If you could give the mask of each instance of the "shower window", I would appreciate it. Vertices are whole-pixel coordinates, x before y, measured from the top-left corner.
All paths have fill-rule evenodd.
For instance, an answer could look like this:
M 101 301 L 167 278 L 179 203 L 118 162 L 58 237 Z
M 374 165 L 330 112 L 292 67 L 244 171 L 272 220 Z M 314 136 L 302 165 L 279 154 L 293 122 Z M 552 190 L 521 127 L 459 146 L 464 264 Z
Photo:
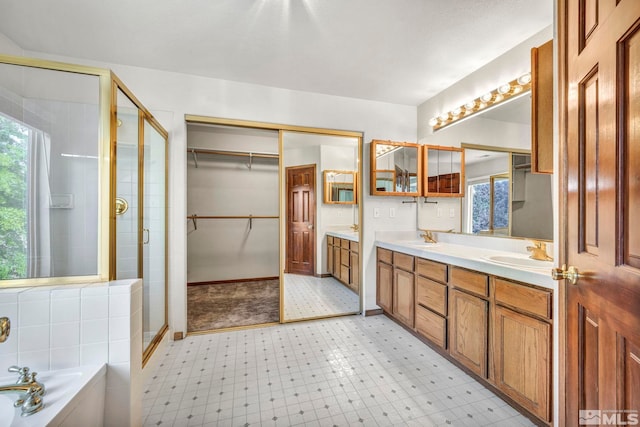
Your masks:
M 27 273 L 27 173 L 28 167 L 27 162 L 29 129 L 18 121 L 4 115 L 0 114 L 0 239 L 4 242 L 0 246 L 0 280 L 25 278 Z

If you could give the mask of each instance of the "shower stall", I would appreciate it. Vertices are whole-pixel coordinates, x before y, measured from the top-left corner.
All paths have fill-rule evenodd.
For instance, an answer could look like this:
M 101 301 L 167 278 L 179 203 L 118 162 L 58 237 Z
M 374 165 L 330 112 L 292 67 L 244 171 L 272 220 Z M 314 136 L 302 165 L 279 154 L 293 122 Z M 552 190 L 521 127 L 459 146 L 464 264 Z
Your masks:
M 0 241 L 0 287 L 19 287 L 97 282 L 119 279 L 143 278 L 143 362 L 147 360 L 167 330 L 167 180 L 167 133 L 127 87 L 109 70 L 41 60 L 0 55 Z

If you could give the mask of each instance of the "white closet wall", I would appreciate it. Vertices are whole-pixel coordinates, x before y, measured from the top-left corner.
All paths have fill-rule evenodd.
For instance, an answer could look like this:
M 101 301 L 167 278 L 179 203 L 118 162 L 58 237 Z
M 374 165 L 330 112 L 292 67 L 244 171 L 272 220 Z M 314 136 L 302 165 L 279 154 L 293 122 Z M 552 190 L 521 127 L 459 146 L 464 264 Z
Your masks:
M 188 283 L 272 277 L 278 277 L 279 245 L 279 222 L 277 218 L 250 219 L 196 219 L 197 228 L 190 219 L 187 228 L 187 279 Z M 210 216 L 278 216 L 278 159 L 253 158 L 210 154 L 197 154 L 197 169 L 193 157 L 190 153 L 187 158 L 187 215 Z M 278 132 L 246 129 L 196 125 L 190 124 L 187 130 L 187 147 L 214 150 L 278 154 Z

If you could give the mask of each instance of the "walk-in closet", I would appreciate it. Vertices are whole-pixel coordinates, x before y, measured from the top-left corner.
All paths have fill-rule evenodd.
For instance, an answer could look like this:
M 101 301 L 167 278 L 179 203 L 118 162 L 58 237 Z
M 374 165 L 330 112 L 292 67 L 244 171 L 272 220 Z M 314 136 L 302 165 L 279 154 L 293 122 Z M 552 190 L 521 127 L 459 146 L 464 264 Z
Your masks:
M 278 131 L 203 124 L 189 123 L 187 130 L 187 286 L 188 333 L 277 322 L 280 318 L 279 244 L 279 178 Z

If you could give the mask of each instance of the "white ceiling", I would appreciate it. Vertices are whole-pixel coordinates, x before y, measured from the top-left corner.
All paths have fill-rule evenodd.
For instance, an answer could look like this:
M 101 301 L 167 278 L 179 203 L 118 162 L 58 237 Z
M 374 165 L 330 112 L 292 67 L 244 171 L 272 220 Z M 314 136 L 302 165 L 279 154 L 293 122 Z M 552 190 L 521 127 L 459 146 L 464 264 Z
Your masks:
M 0 31 L 25 50 L 178 72 L 290 89 L 409 105 L 418 105 L 552 23 L 554 0 L 132 0 L 0 0 Z

